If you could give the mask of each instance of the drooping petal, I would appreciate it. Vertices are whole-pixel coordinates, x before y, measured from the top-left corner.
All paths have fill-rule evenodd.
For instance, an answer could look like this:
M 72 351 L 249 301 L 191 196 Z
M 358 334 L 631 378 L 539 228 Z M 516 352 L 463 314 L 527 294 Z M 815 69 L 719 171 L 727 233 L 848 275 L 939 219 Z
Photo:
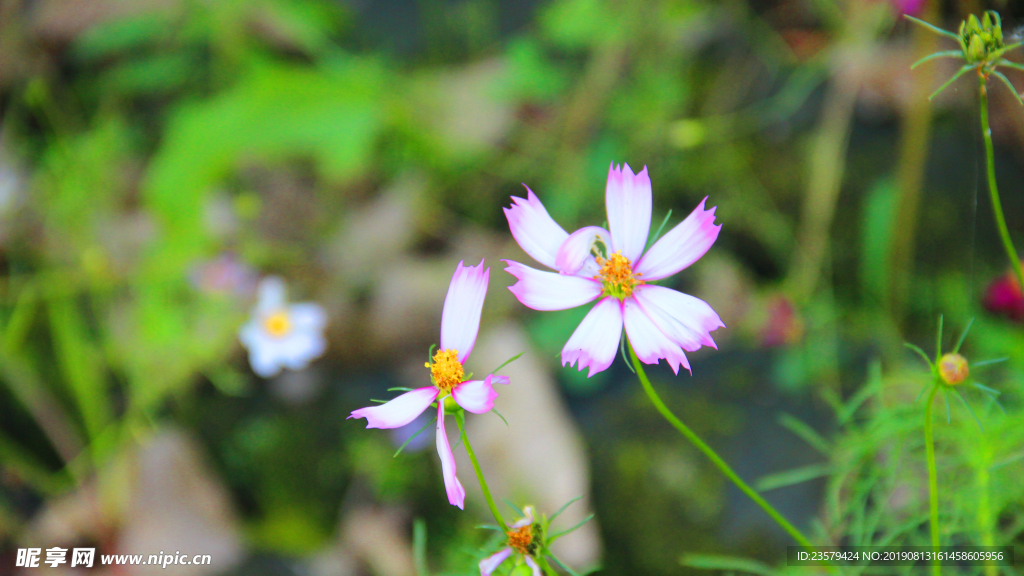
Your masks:
M 636 264 L 634 268 L 636 272 L 641 274 L 644 281 L 653 281 L 670 276 L 684 269 L 702 257 L 717 239 L 721 226 L 714 224 L 716 207 L 704 211 L 705 197 L 689 216 L 659 239 Z
M 619 301 L 613 297 L 606 297 L 591 309 L 569 339 L 561 352 L 561 359 L 563 366 L 577 364 L 580 371 L 585 367 L 589 367 L 588 377 L 607 369 L 612 362 L 617 351 L 623 326 L 623 320 Z
M 458 360 L 465 363 L 475 344 L 479 328 L 481 313 L 488 285 L 490 268 L 484 269 L 484 263 L 482 259 L 479 265 L 467 267 L 460 261 L 453 276 L 446 296 L 442 313 L 440 343 L 441 350 L 452 349 L 458 351 Z
M 435 400 L 438 394 L 438 388 L 431 386 L 413 390 L 405 393 L 384 404 L 354 410 L 348 418 L 367 418 L 367 428 L 375 428 L 386 429 L 397 428 L 409 424 Z
M 482 414 L 491 410 L 498 395 L 492 386 L 494 376 L 489 375 L 483 380 L 472 380 L 460 383 L 452 391 L 453 398 L 457 404 L 466 410 L 478 414 Z
M 289 306 L 289 319 L 293 327 L 297 329 L 310 329 L 321 330 L 327 325 L 327 315 L 323 307 L 314 303 L 298 303 Z
M 702 346 L 718 347 L 709 333 L 725 326 L 718 315 L 709 304 L 695 297 L 664 287 L 653 285 L 642 285 L 634 289 L 633 296 L 656 326 L 685 351 L 695 351 Z
M 439 456 L 441 461 L 443 477 L 449 503 L 459 508 L 464 509 L 465 490 L 456 476 L 456 465 L 445 430 L 444 421 L 444 400 L 439 400 L 438 405 L 438 414 L 436 428 L 436 443 Z
M 543 576 L 542 572 L 538 564 L 534 561 L 532 557 L 527 554 L 524 558 L 525 562 L 532 570 L 532 576 Z
M 538 262 L 555 270 L 557 251 L 564 240 L 568 237 L 568 233 L 551 218 L 543 205 L 527 186 L 528 198 L 512 197 L 513 205 L 503 209 L 508 221 L 512 235 L 523 250 Z
M 633 298 L 628 298 L 623 301 L 623 323 L 629 341 L 640 360 L 647 364 L 657 364 L 663 357 L 677 375 L 680 364 L 689 371 L 690 366 L 682 349 L 657 327 Z
M 512 529 L 520 528 L 526 526 L 533 524 L 534 520 L 533 513 L 534 511 L 533 506 L 527 506 L 523 509 L 524 517 L 518 520 L 514 523 L 509 526 Z
M 652 189 L 646 166 L 635 176 L 627 163 L 620 168 L 610 166 L 606 189 L 606 206 L 608 221 L 613 243 L 612 251 L 619 251 L 632 262 L 636 262 L 642 254 L 649 235 L 652 211 Z
M 603 228 L 595 226 L 588 226 L 580 229 L 572 233 L 560 246 L 556 259 L 556 267 L 559 273 L 567 275 L 577 275 L 582 271 L 584 277 L 591 278 L 596 275 L 599 270 L 591 250 L 597 240 L 603 243 L 607 252 L 611 252 L 611 234 Z
M 521 303 L 532 309 L 545 311 L 560 310 L 577 307 L 592 301 L 600 296 L 602 288 L 601 283 L 590 279 L 537 270 L 510 260 L 503 260 L 508 266 L 504 269 L 517 278 L 518 282 L 508 288 Z
M 281 310 L 286 304 L 286 287 L 284 282 L 280 277 L 274 276 L 269 276 L 260 281 L 257 289 L 258 293 L 257 298 L 256 313 L 261 314 L 272 313 Z
M 481 576 L 490 576 L 497 567 L 513 553 L 512 548 L 507 547 L 480 561 L 479 566 Z

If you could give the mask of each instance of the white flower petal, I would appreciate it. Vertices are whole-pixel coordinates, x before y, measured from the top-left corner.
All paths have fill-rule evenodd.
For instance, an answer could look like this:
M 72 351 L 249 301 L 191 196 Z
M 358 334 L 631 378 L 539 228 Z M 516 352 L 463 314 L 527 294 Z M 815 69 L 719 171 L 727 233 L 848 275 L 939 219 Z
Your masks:
M 274 276 L 270 276 L 261 280 L 257 288 L 258 292 L 256 309 L 254 315 L 260 315 L 273 313 L 284 308 L 287 302 L 286 295 L 286 286 L 284 281 L 280 277 Z
M 717 239 L 721 226 L 714 224 L 715 206 L 705 212 L 704 206 L 707 199 L 705 197 L 688 217 L 659 239 L 635 265 L 634 269 L 646 281 L 653 281 L 670 276 L 684 269 L 702 257 Z
M 508 266 L 504 269 L 517 278 L 518 282 L 508 288 L 521 303 L 532 309 L 546 311 L 567 309 L 583 305 L 599 297 L 603 286 L 597 281 L 576 276 L 567 276 L 556 273 L 540 271 L 510 260 L 503 260 Z
M 449 503 L 459 508 L 464 509 L 465 490 L 458 479 L 456 473 L 456 465 L 445 430 L 444 421 L 444 400 L 438 399 L 438 413 L 436 431 L 436 444 L 442 467 L 443 478 Z
M 563 347 L 561 354 L 562 366 L 577 364 L 579 370 L 589 366 L 588 377 L 607 369 L 613 361 L 619 345 L 623 324 L 620 302 L 615 297 L 606 297 L 591 309 Z
M 689 370 L 690 366 L 682 349 L 657 327 L 633 298 L 628 298 L 623 301 L 623 323 L 629 341 L 640 360 L 647 364 L 657 364 L 661 358 L 665 359 L 676 375 L 680 365 Z
M 289 320 L 292 326 L 296 329 L 312 329 L 321 330 L 325 328 L 327 324 L 327 315 L 323 307 L 314 303 L 300 303 L 289 306 L 288 311 Z
M 456 403 L 467 411 L 479 414 L 487 413 L 494 407 L 494 400 L 499 396 L 492 386 L 494 376 L 489 375 L 483 380 L 474 380 L 463 382 L 454 387 L 452 394 Z
M 352 411 L 348 419 L 355 418 L 367 418 L 367 428 L 392 429 L 401 427 L 409 424 L 428 408 L 438 395 L 438 389 L 432 386 L 428 386 L 407 392 L 383 404 L 359 409 Z
M 292 370 L 303 370 L 310 361 L 322 355 L 326 348 L 326 340 L 318 331 L 293 329 L 291 333 L 276 342 L 277 354 L 284 366 Z
M 479 566 L 481 576 L 490 576 L 498 566 L 512 554 L 513 550 L 507 547 L 480 561 Z
M 613 246 L 611 251 L 619 251 L 634 264 L 642 254 L 649 235 L 652 211 L 652 189 L 646 166 L 635 176 L 627 163 L 622 168 L 610 167 L 606 188 L 606 208 Z
M 568 233 L 551 218 L 543 205 L 527 186 L 528 198 L 512 197 L 513 205 L 503 209 L 508 221 L 512 235 L 523 250 L 538 262 L 552 269 L 556 268 L 555 264 L 557 252 L 563 241 L 568 237 Z
M 442 350 L 457 350 L 458 360 L 464 363 L 474 347 L 479 328 L 482 308 L 486 294 L 490 268 L 484 269 L 484 263 L 482 259 L 479 265 L 467 267 L 460 261 L 452 278 L 445 300 L 442 314 L 440 344 Z
M 718 315 L 709 304 L 695 297 L 664 287 L 652 285 L 642 285 L 634 289 L 633 296 L 656 326 L 684 350 L 693 352 L 703 346 L 718 347 L 709 333 L 725 326 Z
M 579 275 L 589 278 L 594 277 L 599 269 L 591 250 L 597 240 L 603 243 L 607 251 L 611 251 L 611 234 L 603 228 L 595 226 L 588 226 L 580 229 L 572 233 L 560 246 L 556 259 L 556 267 L 559 273 L 569 275 Z

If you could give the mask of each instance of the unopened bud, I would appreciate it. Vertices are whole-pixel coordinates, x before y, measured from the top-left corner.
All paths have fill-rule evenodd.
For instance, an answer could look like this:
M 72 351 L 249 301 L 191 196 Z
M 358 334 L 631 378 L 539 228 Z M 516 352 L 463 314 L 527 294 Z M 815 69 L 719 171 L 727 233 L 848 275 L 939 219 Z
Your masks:
M 939 374 L 943 381 L 950 385 L 956 385 L 961 383 L 966 380 L 969 374 L 968 362 L 964 357 L 956 353 L 948 353 L 939 358 L 938 368 Z

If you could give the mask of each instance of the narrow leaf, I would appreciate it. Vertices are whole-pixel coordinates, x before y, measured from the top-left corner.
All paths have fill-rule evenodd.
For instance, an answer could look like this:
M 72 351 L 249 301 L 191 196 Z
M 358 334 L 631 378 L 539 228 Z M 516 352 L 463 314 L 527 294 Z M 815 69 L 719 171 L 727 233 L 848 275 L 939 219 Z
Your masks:
M 904 17 L 913 22 L 941 35 L 949 37 L 955 40 L 959 41 L 959 37 L 953 33 L 937 27 L 924 21 L 905 14 Z
M 397 457 L 404 449 L 408 444 L 422 433 L 429 427 L 437 421 L 435 416 L 431 421 L 427 422 L 423 427 L 416 432 L 400 446 L 393 456 L 393 458 Z
M 727 556 L 713 555 L 686 554 L 680 559 L 680 563 L 687 567 L 706 570 L 714 570 L 752 574 L 760 576 L 781 576 L 781 573 L 774 570 L 764 564 L 754 560 Z
M 580 576 L 565 564 L 553 554 L 549 550 L 545 555 L 553 561 L 560 567 L 564 570 L 571 576 Z
M 503 498 L 502 500 L 510 507 L 516 512 L 518 513 L 520 517 L 525 517 L 526 515 L 521 509 L 507 499 Z
M 924 57 L 913 64 L 909 68 L 913 69 L 922 64 L 935 59 L 944 58 L 963 58 L 963 54 L 962 51 L 956 50 L 952 50 L 948 51 L 943 51 L 934 53 Z
M 954 353 L 958 353 L 975 319 L 972 317 L 964 329 L 959 338 L 955 347 L 952 352 Z
M 501 528 L 495 525 L 487 524 L 481 524 L 474 527 L 477 529 L 481 529 L 492 530 L 504 533 Z
M 943 316 L 941 313 L 938 320 L 938 326 L 936 340 L 936 353 L 935 360 L 937 363 L 942 354 L 942 347 L 943 325 Z
M 548 544 L 552 543 L 559 538 L 572 532 L 578 529 L 591 520 L 594 516 L 594 514 L 589 514 L 586 518 L 576 525 L 566 530 L 559 532 L 552 536 L 548 540 Z
M 499 370 L 505 366 L 521 357 L 525 352 L 525 351 L 518 354 L 507 360 L 489 373 L 493 375 Z
M 767 475 L 759 479 L 755 484 L 755 489 L 762 492 L 798 484 L 828 475 L 832 470 L 831 466 L 827 464 L 815 464 L 781 472 Z
M 951 415 L 950 404 L 948 398 L 948 392 L 943 388 L 943 398 L 944 398 L 947 415 L 947 424 L 951 424 Z
M 778 424 L 782 426 L 803 440 L 808 444 L 820 452 L 827 455 L 831 455 L 831 450 L 827 440 L 823 437 L 809 425 L 793 416 L 784 412 L 777 419 Z
M 563 505 L 560 509 L 550 516 L 549 523 L 553 523 L 556 518 L 563 512 L 572 504 L 584 497 L 581 495 L 572 499 Z
M 1015 97 L 1019 105 L 1024 106 L 1024 101 L 1014 87 L 1007 77 L 998 71 L 994 71 L 991 73 L 1004 83 Z
M 973 65 L 965 65 L 952 77 L 939 88 L 928 97 L 929 101 L 946 89 L 950 85 L 960 77 L 967 72 L 975 68 Z
M 626 355 L 625 346 L 626 337 L 620 337 L 620 353 L 624 362 L 627 367 L 632 373 L 637 374 Z
M 977 382 L 972 383 L 972 385 L 977 388 L 983 391 L 993 395 L 997 396 L 1001 395 L 1001 392 Z
M 954 388 L 952 391 L 968 411 L 974 419 L 982 432 L 984 431 L 984 427 L 972 408 L 966 401 L 957 389 Z
M 970 365 L 970 368 L 976 368 L 994 364 L 1003 362 L 1009 360 L 1009 357 L 1004 357 L 982 361 L 977 362 Z
M 413 389 L 406 387 L 392 387 L 394 388 L 389 388 L 386 390 L 390 392 L 395 391 L 402 391 L 406 392 L 414 390 Z
M 650 248 L 657 240 L 660 236 L 663 229 L 667 223 L 672 213 L 670 208 L 666 215 L 656 231 L 649 239 L 647 246 L 645 250 Z
M 415 568 L 417 576 L 429 576 L 429 571 L 426 558 L 427 550 L 427 531 L 425 519 L 419 517 L 414 520 L 413 527 L 413 555 Z
M 932 361 L 922 349 L 913 344 L 908 342 L 904 342 L 905 346 L 919 354 L 929 367 L 931 370 L 932 366 Z
M 507 427 L 509 427 L 508 420 L 495 409 L 493 407 L 491 411 L 492 412 L 496 415 L 503 420 Z
M 1002 59 L 997 62 L 997 66 L 1003 66 L 1011 68 L 1020 71 L 1024 71 L 1024 64 L 1017 63 L 1006 59 Z

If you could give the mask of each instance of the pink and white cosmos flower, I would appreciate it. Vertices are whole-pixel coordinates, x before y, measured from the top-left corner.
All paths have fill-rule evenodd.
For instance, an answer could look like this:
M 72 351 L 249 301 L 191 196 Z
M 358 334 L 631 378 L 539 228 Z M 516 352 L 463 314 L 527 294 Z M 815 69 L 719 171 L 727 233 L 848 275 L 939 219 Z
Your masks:
M 680 365 L 691 370 L 684 351 L 694 351 L 703 346 L 717 347 L 709 332 L 725 326 L 710 305 L 700 299 L 649 282 L 664 279 L 688 267 L 702 257 L 717 239 L 721 225 L 714 224 L 715 207 L 705 211 L 706 197 L 690 215 L 643 252 L 648 240 L 652 211 L 652 189 L 646 166 L 636 175 L 627 164 L 622 167 L 610 166 L 606 189 L 606 207 L 609 230 L 594 226 L 584 227 L 570 235 L 553 220 L 535 194 L 527 187 L 528 198 L 513 197 L 513 206 L 504 209 L 513 237 L 528 255 L 557 273 L 537 270 L 506 259 L 506 270 L 519 280 L 509 288 L 521 303 L 532 309 L 546 311 L 573 308 L 597 300 L 560 352 L 563 365 L 577 364 L 579 370 L 589 366 L 588 377 L 607 369 L 614 359 L 623 328 L 637 356 L 646 364 L 656 364 L 663 358 L 677 375 Z
M 444 421 L 446 399 L 450 398 L 460 407 L 470 412 L 481 414 L 491 410 L 498 395 L 492 384 L 508 384 L 508 377 L 490 374 L 483 380 L 464 381 L 465 374 L 463 365 L 473 349 L 478 333 L 482 308 L 488 284 L 490 268 L 484 269 L 483 259 L 478 266 L 466 266 L 460 261 L 452 278 L 444 303 L 441 323 L 440 348 L 426 367 L 430 368 L 432 385 L 407 392 L 382 405 L 363 408 L 353 411 L 348 418 L 367 418 L 367 428 L 391 429 L 408 425 L 437 400 L 436 444 L 442 467 L 443 477 L 449 502 L 462 509 L 464 505 L 465 491 L 456 475 L 456 465 L 445 430 Z
M 507 546 L 495 553 L 480 561 L 478 565 L 482 576 L 490 576 L 507 559 L 515 553 L 519 554 L 525 564 L 532 570 L 532 576 L 542 576 L 542 570 L 533 557 L 538 547 L 536 542 L 533 526 L 534 522 L 532 506 L 526 506 L 523 510 L 525 517 L 510 525 L 507 534 Z

